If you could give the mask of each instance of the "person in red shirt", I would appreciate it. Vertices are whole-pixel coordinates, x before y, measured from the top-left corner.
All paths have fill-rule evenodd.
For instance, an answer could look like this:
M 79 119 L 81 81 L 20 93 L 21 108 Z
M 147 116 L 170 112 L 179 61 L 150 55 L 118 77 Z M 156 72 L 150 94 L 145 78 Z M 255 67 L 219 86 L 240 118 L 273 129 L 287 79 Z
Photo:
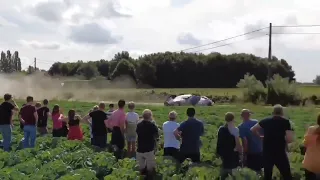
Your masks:
M 68 136 L 68 140 L 83 140 L 83 133 L 80 126 L 81 117 L 78 114 L 77 116 L 75 110 L 71 109 L 68 113 L 68 117 L 67 117 L 60 119 L 62 121 L 68 123 L 69 127 Z
M 35 147 L 36 137 L 37 128 L 36 130 L 36 124 L 38 120 L 38 115 L 36 109 L 36 108 L 33 104 L 33 98 L 32 96 L 28 96 L 27 98 L 27 102 L 25 106 L 21 108 L 20 117 L 21 122 L 24 124 L 24 139 L 23 144 L 24 148 L 33 148 Z

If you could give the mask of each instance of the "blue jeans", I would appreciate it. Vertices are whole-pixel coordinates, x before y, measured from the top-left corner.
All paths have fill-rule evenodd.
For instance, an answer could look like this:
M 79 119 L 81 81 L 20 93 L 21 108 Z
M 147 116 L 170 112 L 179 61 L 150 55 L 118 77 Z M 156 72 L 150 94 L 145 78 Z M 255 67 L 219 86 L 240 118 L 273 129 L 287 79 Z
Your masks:
M 10 151 L 11 141 L 12 133 L 12 129 L 11 125 L 0 125 L 0 133 L 2 134 L 3 140 L 3 147 L 4 151 Z
M 35 147 L 36 135 L 36 126 L 34 125 L 28 125 L 24 126 L 24 140 L 23 142 L 24 148 L 33 148 Z

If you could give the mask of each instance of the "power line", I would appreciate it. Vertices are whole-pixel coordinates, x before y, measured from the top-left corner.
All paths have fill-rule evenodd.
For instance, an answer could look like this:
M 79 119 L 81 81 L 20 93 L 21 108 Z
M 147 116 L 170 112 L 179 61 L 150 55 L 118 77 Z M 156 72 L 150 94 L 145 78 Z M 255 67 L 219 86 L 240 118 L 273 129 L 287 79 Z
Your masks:
M 256 39 L 262 37 L 266 37 L 267 34 L 265 34 L 263 35 L 257 36 L 241 40 L 231 43 L 221 45 L 208 48 L 199 50 L 197 51 L 191 52 L 194 53 L 195 53 L 208 50 L 217 48 L 225 46 L 227 46 L 240 42 L 248 40 Z
M 253 31 L 247 32 L 246 33 L 231 37 L 217 41 L 202 45 L 189 48 L 178 51 L 175 52 L 178 52 L 185 51 L 198 48 L 206 46 L 213 44 L 214 44 L 225 41 L 239 37 L 247 35 L 253 33 L 258 32 L 267 28 L 269 27 L 263 27 L 265 28 L 258 29 Z
M 282 35 L 287 35 L 285 34 L 290 35 L 313 35 L 320 34 L 320 31 L 319 33 L 315 32 L 316 33 L 311 32 L 307 33 L 309 32 L 305 33 L 273 33 L 271 34 Z
M 320 25 L 315 24 L 313 25 L 285 25 L 271 26 L 274 27 L 282 27 L 284 28 L 289 27 L 287 28 L 292 27 L 320 27 Z

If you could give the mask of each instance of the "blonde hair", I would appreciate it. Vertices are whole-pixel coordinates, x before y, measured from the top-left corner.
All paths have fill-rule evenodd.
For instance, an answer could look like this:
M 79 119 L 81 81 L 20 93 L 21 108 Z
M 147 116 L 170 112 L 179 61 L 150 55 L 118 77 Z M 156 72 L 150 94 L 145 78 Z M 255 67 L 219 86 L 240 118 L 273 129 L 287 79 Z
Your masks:
M 98 104 L 97 106 L 96 104 L 93 108 L 93 111 L 100 109 L 99 108 Z
M 171 111 L 169 114 L 169 119 L 171 120 L 175 120 L 177 117 L 177 113 L 175 111 Z
M 40 108 L 42 105 L 40 102 L 36 102 L 35 107 Z
M 135 108 L 135 103 L 132 101 L 131 100 L 128 104 L 128 109 L 129 109 L 131 110 Z
M 149 109 L 145 109 L 142 113 L 143 120 L 152 120 L 153 119 L 152 116 L 152 111 Z

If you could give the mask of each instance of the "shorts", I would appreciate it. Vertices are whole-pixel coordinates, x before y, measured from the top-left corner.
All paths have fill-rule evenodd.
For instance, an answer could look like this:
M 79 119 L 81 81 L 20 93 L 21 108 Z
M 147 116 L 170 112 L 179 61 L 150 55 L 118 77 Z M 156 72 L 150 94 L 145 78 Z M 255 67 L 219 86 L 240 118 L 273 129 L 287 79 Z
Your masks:
M 138 163 L 140 171 L 141 170 L 142 170 L 146 168 L 147 168 L 148 171 L 151 171 L 155 169 L 156 167 L 156 161 L 154 151 L 150 151 L 150 152 L 141 153 L 137 152 L 136 155 L 136 159 Z
M 126 140 L 129 142 L 135 142 L 137 138 L 136 135 L 131 136 L 133 135 L 126 135 Z

